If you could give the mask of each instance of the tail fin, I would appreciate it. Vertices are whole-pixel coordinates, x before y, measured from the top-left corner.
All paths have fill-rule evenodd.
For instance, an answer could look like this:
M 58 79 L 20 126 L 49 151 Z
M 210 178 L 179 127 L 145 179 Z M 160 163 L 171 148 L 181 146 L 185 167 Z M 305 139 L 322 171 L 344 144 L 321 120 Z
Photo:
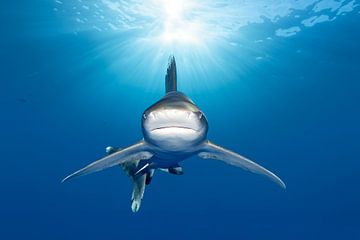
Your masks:
M 143 197 L 145 189 L 146 175 L 147 174 L 143 174 L 143 175 L 135 177 L 132 177 L 133 184 L 132 201 L 131 208 L 133 212 L 138 212 L 140 208 L 141 204 L 141 201 Z
M 132 182 L 133 188 L 131 200 L 132 200 L 131 208 L 133 212 L 137 212 L 140 209 L 141 201 L 144 195 L 145 188 L 147 175 L 146 174 L 136 175 L 137 170 L 140 162 L 140 160 L 134 160 L 136 161 L 126 162 L 120 165 L 124 171 L 130 178 Z M 106 148 L 107 155 L 108 154 L 112 154 L 121 150 L 120 148 L 112 147 L 110 146 Z
M 135 161 L 133 162 L 128 162 L 120 165 L 124 171 L 130 178 L 132 181 L 133 188 L 131 200 L 132 200 L 131 208 L 133 212 L 137 212 L 140 209 L 141 201 L 144 195 L 146 182 L 146 174 L 136 175 L 136 171 L 139 166 L 140 161 Z
M 175 58 L 174 56 L 170 56 L 167 71 L 166 78 L 165 76 L 166 93 L 173 91 L 177 91 L 177 78 L 176 65 Z

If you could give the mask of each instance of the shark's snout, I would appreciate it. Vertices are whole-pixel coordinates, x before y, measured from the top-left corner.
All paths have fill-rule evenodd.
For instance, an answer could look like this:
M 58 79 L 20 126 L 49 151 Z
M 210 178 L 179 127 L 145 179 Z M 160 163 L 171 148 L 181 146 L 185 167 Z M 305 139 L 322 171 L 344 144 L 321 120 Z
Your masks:
M 146 115 L 144 113 L 144 126 L 148 131 L 152 131 L 168 129 L 173 128 L 194 130 L 195 131 L 200 131 L 203 126 L 201 122 L 201 118 L 203 117 L 202 113 L 195 112 L 183 110 L 169 109 L 170 110 L 153 111 Z
M 169 150 L 185 148 L 204 139 L 207 132 L 207 123 L 204 115 L 199 111 L 193 111 L 186 109 L 176 109 L 159 109 L 143 114 L 143 128 L 144 138 L 149 142 Z

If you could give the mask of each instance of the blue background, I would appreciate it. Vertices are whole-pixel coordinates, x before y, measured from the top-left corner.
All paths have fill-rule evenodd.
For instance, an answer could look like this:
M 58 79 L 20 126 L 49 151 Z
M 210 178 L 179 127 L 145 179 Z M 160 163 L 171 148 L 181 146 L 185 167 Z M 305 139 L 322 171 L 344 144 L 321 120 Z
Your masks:
M 291 38 L 279 38 L 266 50 L 273 58 L 263 61 L 249 61 L 247 71 L 232 71 L 226 78 L 211 68 L 204 68 L 204 77 L 199 73 L 195 87 L 185 73 L 184 55 L 178 57 L 179 88 L 191 97 L 206 114 L 210 124 L 209 139 L 252 159 L 278 174 L 288 184 L 285 191 L 266 179 L 216 161 L 191 158 L 182 164 L 186 175 L 176 176 L 158 172 L 146 191 L 140 213 L 133 214 L 130 209 L 131 184 L 123 172 L 117 167 L 60 185 L 61 179 L 69 173 L 102 156 L 107 145 L 128 146 L 141 138 L 140 119 L 143 110 L 163 95 L 163 83 L 167 57 L 151 77 L 151 88 L 147 72 L 155 71 L 145 62 L 138 66 L 136 62 L 145 52 L 132 56 L 124 56 L 136 50 L 131 49 L 120 59 L 133 58 L 116 71 L 108 69 L 112 60 L 102 55 L 95 57 L 92 51 L 112 37 L 95 35 L 92 31 L 75 34 L 60 33 L 65 24 L 52 12 L 47 10 L 52 3 L 44 1 L 17 1 L 1 4 L 2 35 L 0 39 L 0 143 L 1 163 L 0 186 L 0 239 L 234 239 L 360 239 L 360 189 L 359 185 L 360 155 L 360 57 L 360 35 L 359 14 L 352 13 L 329 24 L 319 24 Z M 225 52 L 223 69 L 240 64 L 234 56 L 244 54 L 240 52 Z M 245 27 L 243 32 L 255 35 L 263 30 L 256 25 Z M 209 75 L 220 83 L 206 87 Z M 133 72 L 137 72 L 137 82 L 130 79 Z

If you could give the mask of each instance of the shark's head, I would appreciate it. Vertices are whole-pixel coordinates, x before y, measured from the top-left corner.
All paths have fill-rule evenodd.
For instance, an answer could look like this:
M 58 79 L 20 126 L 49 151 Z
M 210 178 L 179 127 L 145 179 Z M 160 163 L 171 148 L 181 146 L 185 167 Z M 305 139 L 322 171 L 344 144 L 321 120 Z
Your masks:
M 165 151 L 184 151 L 197 145 L 206 139 L 208 128 L 208 124 L 205 116 L 196 106 L 192 101 L 183 94 L 178 92 L 170 92 L 163 98 L 145 111 L 142 117 L 142 127 L 144 138 L 147 142 L 156 146 Z

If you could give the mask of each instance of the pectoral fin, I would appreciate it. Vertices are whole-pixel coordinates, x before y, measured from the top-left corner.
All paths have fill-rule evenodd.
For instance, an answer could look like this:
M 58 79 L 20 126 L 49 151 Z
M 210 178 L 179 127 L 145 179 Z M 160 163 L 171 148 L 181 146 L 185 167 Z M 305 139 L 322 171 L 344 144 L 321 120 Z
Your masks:
M 151 158 L 154 155 L 149 151 L 148 147 L 144 141 L 140 141 L 140 142 L 123 149 L 94 162 L 64 178 L 62 182 L 64 182 L 75 177 L 77 177 L 85 175 L 106 169 L 116 165 L 121 164 L 132 161 L 137 161 Z
M 198 154 L 201 158 L 210 159 L 220 160 L 228 164 L 243 168 L 245 170 L 258 174 L 265 175 L 280 186 L 285 189 L 287 187 L 282 180 L 277 176 L 273 173 L 263 167 L 252 161 L 236 153 L 216 145 L 209 141 L 204 144 L 203 150 L 202 148 L 199 154 Z

